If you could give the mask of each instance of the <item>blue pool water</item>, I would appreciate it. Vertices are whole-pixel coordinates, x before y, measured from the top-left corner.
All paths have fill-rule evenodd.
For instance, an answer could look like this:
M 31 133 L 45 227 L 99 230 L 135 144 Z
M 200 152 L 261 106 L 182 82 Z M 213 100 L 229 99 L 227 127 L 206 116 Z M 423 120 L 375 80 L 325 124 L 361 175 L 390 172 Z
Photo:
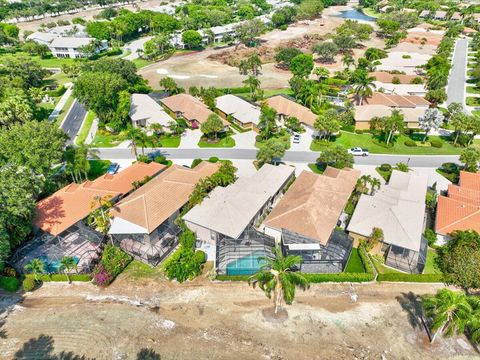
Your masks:
M 376 21 L 376 19 L 361 12 L 355 9 L 351 9 L 353 10 L 349 10 L 341 11 L 339 15 L 335 15 L 338 17 L 353 20 L 365 21 L 374 22 Z
M 45 265 L 45 271 L 48 273 L 58 273 L 60 272 L 59 269 L 61 266 L 61 260 L 50 260 L 46 257 L 42 257 L 41 260 L 44 261 Z M 78 257 L 74 257 L 74 260 L 77 265 L 79 261 L 79 259 Z
M 250 275 L 256 273 L 265 263 L 264 259 L 259 261 L 259 257 L 266 255 L 261 251 L 257 251 L 248 255 L 233 261 L 227 264 L 227 275 Z

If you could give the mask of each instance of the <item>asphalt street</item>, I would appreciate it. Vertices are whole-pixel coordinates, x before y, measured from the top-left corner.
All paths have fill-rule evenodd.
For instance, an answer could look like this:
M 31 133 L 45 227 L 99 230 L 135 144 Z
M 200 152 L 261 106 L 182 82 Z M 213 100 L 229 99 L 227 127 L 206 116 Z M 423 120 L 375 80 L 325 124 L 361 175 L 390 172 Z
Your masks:
M 83 105 L 76 100 L 75 99 L 70 110 L 63 122 L 60 128 L 70 137 L 66 144 L 71 144 L 79 131 L 81 127 L 83 121 L 87 113 L 87 112 Z
M 456 43 L 453 59 L 452 63 L 453 67 L 450 74 L 447 90 L 447 103 L 448 105 L 454 102 L 462 103 L 465 107 L 465 95 L 466 73 L 467 60 L 468 46 L 468 40 L 464 39 L 458 39 Z
M 213 156 L 223 159 L 234 159 L 254 160 L 256 157 L 257 150 L 253 149 L 221 149 L 217 148 L 189 149 L 173 149 L 161 148 L 159 149 L 146 149 L 145 153 L 158 150 L 169 159 L 187 159 L 202 158 L 206 159 Z M 394 165 L 399 162 L 407 163 L 412 167 L 437 167 L 446 162 L 458 161 L 458 155 L 422 156 L 410 155 L 396 155 L 372 154 L 365 157 L 355 157 L 355 163 L 362 165 L 379 165 L 384 163 L 388 163 Z M 130 148 L 100 148 L 98 154 L 100 158 L 113 160 L 118 159 L 135 159 Z M 292 162 L 313 163 L 318 157 L 320 153 L 308 151 L 287 151 L 282 160 Z

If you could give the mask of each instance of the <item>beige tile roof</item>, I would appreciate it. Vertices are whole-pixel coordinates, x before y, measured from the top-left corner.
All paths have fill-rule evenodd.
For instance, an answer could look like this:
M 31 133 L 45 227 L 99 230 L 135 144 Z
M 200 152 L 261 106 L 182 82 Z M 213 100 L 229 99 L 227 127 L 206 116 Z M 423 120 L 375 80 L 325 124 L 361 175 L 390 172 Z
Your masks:
M 300 122 L 313 128 L 314 123 L 316 119 L 316 115 L 309 109 L 281 95 L 278 95 L 273 97 L 269 98 L 265 101 L 268 105 L 276 110 L 278 114 L 298 118 Z
M 147 176 L 153 176 L 163 170 L 166 166 L 155 163 L 146 164 L 142 163 L 136 163 L 115 175 L 104 175 L 93 181 L 87 181 L 81 184 L 72 183 L 54 193 L 50 196 L 40 201 L 36 206 L 37 216 L 34 222 L 35 226 L 53 235 L 57 235 L 84 218 L 92 211 L 92 204 L 97 196 L 109 196 L 115 198 L 133 190 L 132 182 L 142 180 Z
M 267 217 L 264 224 L 269 227 L 279 229 L 285 229 L 319 241 L 323 246 L 327 243 L 350 196 L 360 175 L 360 170 L 347 169 L 341 170 L 328 167 L 322 176 L 304 171 L 298 177 L 281 200 Z
M 191 95 L 182 93 L 165 98 L 160 101 L 169 109 L 174 112 L 180 112 L 184 118 L 191 122 L 195 120 L 200 123 L 204 123 L 213 112 L 201 101 L 197 98 Z M 225 125 L 229 125 L 226 120 L 222 119 Z
M 378 92 L 374 92 L 372 96 L 362 100 L 362 105 L 383 105 L 391 107 L 411 108 L 420 107 L 427 107 L 431 104 L 422 97 L 414 95 L 407 95 L 405 96 L 393 94 L 386 94 Z M 355 105 L 360 105 L 360 99 L 353 95 L 352 94 L 351 99 Z
M 207 162 L 203 162 L 191 169 L 177 165 L 173 165 L 158 176 L 123 199 L 111 210 L 112 217 L 122 219 L 146 229 L 150 233 L 153 231 L 172 215 L 187 203 L 189 197 L 198 181 L 202 178 L 208 177 L 217 171 L 220 165 Z
M 364 105 L 360 106 L 354 106 L 354 117 L 355 121 L 369 121 L 375 117 L 380 117 L 391 116 L 393 108 L 383 105 Z M 418 122 L 419 118 L 425 113 L 425 108 L 395 108 L 402 113 L 404 117 L 404 121 L 407 123 L 412 123 Z

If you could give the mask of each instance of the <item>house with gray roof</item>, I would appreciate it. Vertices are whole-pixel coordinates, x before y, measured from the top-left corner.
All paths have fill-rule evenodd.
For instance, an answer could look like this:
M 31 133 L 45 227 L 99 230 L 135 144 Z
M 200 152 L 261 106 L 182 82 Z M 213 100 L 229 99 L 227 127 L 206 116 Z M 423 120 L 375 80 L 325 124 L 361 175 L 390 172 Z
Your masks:
M 371 235 L 373 228 L 379 228 L 383 230 L 384 240 L 371 251 L 381 254 L 385 257 L 385 264 L 398 270 L 410 273 L 422 273 L 424 269 L 427 255 L 427 242 L 423 237 L 425 217 L 425 200 L 428 183 L 428 176 L 412 173 L 406 173 L 394 170 L 387 185 L 382 186 L 380 190 L 372 195 L 362 194 L 347 228 L 351 236 L 357 240 L 366 239 Z
M 147 128 L 154 124 L 158 124 L 165 128 L 169 126 L 170 123 L 175 121 L 163 108 L 161 105 L 156 102 L 153 98 L 146 94 L 131 94 L 131 105 L 129 115 L 133 126 L 138 127 L 143 127 Z
M 243 99 L 234 95 L 228 94 L 216 98 L 216 105 L 219 115 L 227 121 L 229 117 L 233 123 L 245 129 L 251 128 L 257 130 L 260 119 L 261 111 L 259 107 L 250 103 Z

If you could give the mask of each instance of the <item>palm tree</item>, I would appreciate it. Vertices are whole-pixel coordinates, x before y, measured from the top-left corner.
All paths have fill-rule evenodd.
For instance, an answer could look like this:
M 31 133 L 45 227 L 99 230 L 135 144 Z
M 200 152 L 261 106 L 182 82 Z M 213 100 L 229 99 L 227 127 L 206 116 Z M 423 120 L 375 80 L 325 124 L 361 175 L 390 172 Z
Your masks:
M 61 260 L 59 268 L 59 271 L 64 271 L 65 274 L 69 283 L 71 283 L 71 280 L 69 274 L 70 270 L 78 268 L 74 258 L 70 256 L 63 256 Z
M 354 91 L 356 96 L 360 99 L 360 105 L 362 105 L 364 99 L 371 96 L 373 94 L 373 90 L 377 88 L 374 82 L 376 78 L 372 76 L 369 76 L 367 72 L 362 72 L 360 76 L 355 79 Z
M 372 177 L 369 175 L 362 175 L 357 181 L 356 187 L 356 191 L 359 193 L 363 193 L 364 194 L 368 193 L 368 184 L 372 183 L 371 182 Z
M 468 332 L 471 338 L 474 342 L 479 343 L 480 341 L 480 297 L 476 296 L 468 296 L 467 299 L 472 309 L 472 315 L 469 319 L 468 324 Z
M 450 336 L 454 334 L 460 334 L 464 333 L 466 328 L 470 321 L 472 314 L 472 308 L 464 293 L 452 291 L 448 289 L 441 289 L 434 295 L 426 296 L 422 303 L 426 316 L 432 320 L 432 324 L 431 328 L 435 333 L 430 342 L 433 343 L 438 333 L 442 333 L 446 336 Z
M 372 195 L 376 192 L 375 191 L 380 189 L 381 185 L 381 183 L 379 179 L 375 177 L 372 177 L 370 181 L 370 185 L 371 187 L 370 191 L 370 195 Z
M 314 74 L 317 75 L 319 82 L 321 82 L 328 78 L 330 74 L 329 70 L 323 67 L 316 67 L 313 71 Z
M 348 53 L 343 56 L 342 61 L 343 64 L 346 68 L 348 70 L 351 68 L 349 67 L 355 64 L 355 61 L 351 54 Z
M 271 298 L 273 291 L 274 313 L 277 314 L 281 306 L 282 298 L 289 306 L 293 302 L 295 295 L 295 290 L 297 286 L 304 290 L 309 288 L 309 282 L 302 274 L 292 271 L 293 267 L 301 263 L 303 259 L 299 256 L 291 256 L 293 255 L 284 256 L 280 247 L 274 248 L 274 258 L 264 256 L 257 260 L 266 262 L 257 273 L 253 275 L 249 278 L 249 282 L 254 288 L 257 284 L 264 292 L 268 298 Z
M 138 152 L 137 148 L 139 141 L 139 140 L 142 136 L 143 132 L 141 129 L 134 127 L 129 127 L 127 131 L 127 139 L 130 140 L 130 145 L 128 146 L 132 148 L 132 152 L 136 158 L 138 156 Z
M 38 274 L 42 274 L 46 272 L 45 269 L 45 262 L 40 259 L 36 258 L 33 259 L 29 261 L 24 267 L 25 270 L 31 272 L 34 276 L 35 281 L 38 281 Z
M 243 85 L 244 84 L 249 87 L 252 100 L 254 97 L 254 95 L 258 90 L 261 84 L 260 80 L 255 76 L 251 75 L 249 75 L 248 78 L 243 81 Z

